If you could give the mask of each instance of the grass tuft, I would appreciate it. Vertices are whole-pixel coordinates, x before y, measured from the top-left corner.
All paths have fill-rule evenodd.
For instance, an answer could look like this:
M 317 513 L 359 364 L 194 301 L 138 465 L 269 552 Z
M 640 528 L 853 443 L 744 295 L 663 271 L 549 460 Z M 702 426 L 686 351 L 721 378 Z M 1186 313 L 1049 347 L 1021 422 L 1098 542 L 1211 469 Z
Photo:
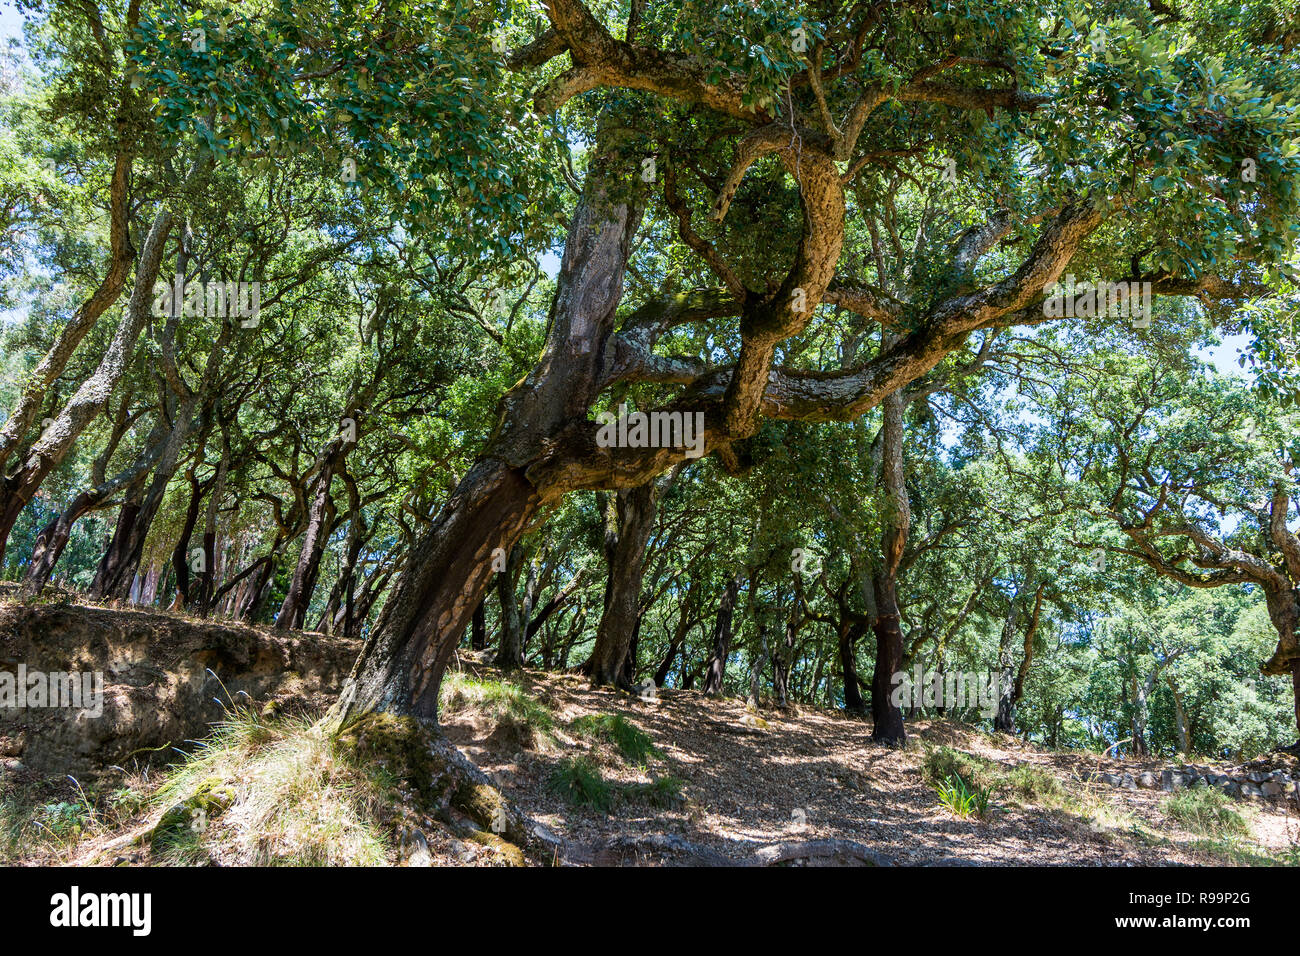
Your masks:
M 469 711 L 480 713 L 495 724 L 493 733 L 527 749 L 545 748 L 553 741 L 554 719 L 549 709 L 527 693 L 517 683 L 478 678 L 463 673 L 447 674 L 443 683 L 441 706 L 445 714 Z
M 1251 832 L 1249 824 L 1239 811 L 1233 807 L 1231 798 L 1219 791 L 1209 787 L 1198 786 L 1191 789 L 1181 791 L 1169 798 L 1164 807 L 1165 814 L 1191 832 L 1210 837 L 1219 838 L 1246 836 Z
M 642 766 L 652 757 L 664 756 L 654 745 L 651 737 L 623 716 L 616 714 L 593 714 L 581 717 L 571 723 L 571 729 L 580 736 L 590 739 L 607 741 L 613 744 L 626 761 Z
M 657 777 L 646 783 L 633 783 L 622 788 L 621 793 L 627 801 L 645 804 L 658 809 L 670 809 L 680 806 L 685 802 L 684 789 L 685 781 L 673 776 L 668 775 Z
M 573 805 L 585 806 L 606 814 L 613 806 L 615 794 L 614 788 L 603 776 L 598 766 L 586 755 L 564 757 L 553 771 L 550 780 L 550 789 Z
M 164 810 L 162 821 L 189 819 L 190 825 L 174 825 L 157 834 L 155 850 L 164 858 L 186 865 L 217 857 L 258 865 L 302 865 L 317 866 L 378 865 L 387 861 L 391 841 L 376 820 L 376 811 L 389 800 L 383 780 L 333 738 L 316 730 L 308 719 L 293 717 L 264 721 L 247 711 L 238 711 L 220 725 L 214 735 L 184 763 L 172 769 L 154 796 L 153 805 Z

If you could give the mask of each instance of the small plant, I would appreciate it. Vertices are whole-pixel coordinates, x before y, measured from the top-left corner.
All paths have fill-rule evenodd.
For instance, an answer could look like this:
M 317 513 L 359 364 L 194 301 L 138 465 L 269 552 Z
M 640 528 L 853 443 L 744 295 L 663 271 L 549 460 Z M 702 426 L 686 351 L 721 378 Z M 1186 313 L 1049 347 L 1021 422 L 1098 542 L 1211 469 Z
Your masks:
M 980 787 L 972 787 L 960 775 L 952 774 L 936 787 L 941 804 L 956 816 L 965 819 L 973 816 L 984 818 L 989 811 L 993 790 L 992 786 Z
M 550 779 L 550 788 L 571 804 L 588 807 L 601 812 L 608 812 L 612 807 L 615 795 L 614 790 L 595 764 L 588 756 L 569 756 L 562 760 L 553 772 Z
M 1215 837 L 1245 836 L 1251 832 L 1246 820 L 1233 806 L 1230 798 L 1218 790 L 1206 787 L 1196 787 L 1178 793 L 1169 799 L 1164 807 L 1166 815 L 1194 833 Z
M 444 680 L 442 695 L 442 708 L 449 714 L 467 710 L 479 712 L 491 718 L 496 726 L 494 733 L 515 744 L 530 749 L 544 747 L 551 741 L 554 721 L 550 710 L 513 682 L 478 679 L 462 674 L 452 674 Z
M 79 836 L 89 820 L 88 809 L 83 803 L 57 802 L 42 806 L 36 819 L 39 824 L 60 839 L 68 837 Z
M 1070 803 L 1070 795 L 1058 778 L 1038 767 L 1023 764 L 1010 770 L 1005 776 L 1005 787 L 1027 801 L 1049 807 L 1064 807 Z
M 625 759 L 639 765 L 645 765 L 650 757 L 662 757 L 662 753 L 655 747 L 650 736 L 621 715 L 613 714 L 594 714 L 581 717 L 574 721 L 571 726 L 574 732 L 590 739 L 599 739 L 611 742 Z
M 634 783 L 622 788 L 622 795 L 630 801 L 641 803 L 660 809 L 670 809 L 681 805 L 686 800 L 683 794 L 684 780 L 671 776 L 663 776 L 654 779 L 647 783 Z

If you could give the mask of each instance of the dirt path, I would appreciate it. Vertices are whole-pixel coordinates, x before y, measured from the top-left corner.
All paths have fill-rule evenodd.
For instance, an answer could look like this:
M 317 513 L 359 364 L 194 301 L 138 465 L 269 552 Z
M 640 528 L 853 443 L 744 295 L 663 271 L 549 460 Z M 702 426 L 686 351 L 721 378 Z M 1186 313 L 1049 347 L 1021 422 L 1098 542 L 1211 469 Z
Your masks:
M 1136 865 L 1213 863 L 1191 835 L 1177 830 L 1160 810 L 1168 795 L 1155 791 L 1124 791 L 1083 783 L 1076 773 L 1099 758 L 1046 752 L 1004 735 L 992 736 L 954 724 L 918 722 L 908 727 L 916 742 L 903 751 L 872 744 L 869 721 L 852 720 L 837 711 L 800 708 L 796 711 L 762 710 L 760 727 L 739 699 L 709 699 L 696 692 L 663 690 L 655 701 L 640 701 L 625 694 L 590 690 L 583 679 L 530 672 L 516 680 L 555 713 L 558 743 L 532 751 L 501 739 L 489 721 L 469 711 L 445 717 L 447 735 L 494 778 L 521 809 L 568 841 L 585 846 L 621 845 L 621 862 L 668 862 L 674 851 L 646 845 L 646 837 L 703 847 L 736 860 L 750 859 L 759 848 L 793 841 L 842 840 L 866 846 L 899 864 L 960 865 Z M 602 759 L 602 770 L 611 780 L 632 783 L 668 773 L 685 781 L 685 806 L 665 810 L 618 804 L 609 815 L 563 803 L 547 786 L 552 772 L 564 755 L 589 746 L 563 729 L 576 718 L 598 713 L 620 713 L 650 735 L 663 754 L 641 769 Z M 956 818 L 941 806 L 922 776 L 925 743 L 942 744 L 1008 765 L 1031 763 L 1053 774 L 1071 791 L 1101 808 L 1100 818 L 1009 801 L 985 820 Z M 1278 850 L 1300 838 L 1296 813 L 1264 807 L 1252 815 L 1258 843 Z M 1158 840 L 1133 832 L 1135 822 L 1158 834 Z M 1120 762 L 1107 760 L 1107 769 L 1119 773 Z

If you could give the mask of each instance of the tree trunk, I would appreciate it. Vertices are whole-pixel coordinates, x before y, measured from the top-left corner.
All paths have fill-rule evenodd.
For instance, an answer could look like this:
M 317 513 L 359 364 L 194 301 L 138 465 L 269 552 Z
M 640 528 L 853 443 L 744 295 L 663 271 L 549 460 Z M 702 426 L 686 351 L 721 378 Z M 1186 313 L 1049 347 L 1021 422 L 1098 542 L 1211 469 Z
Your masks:
M 631 638 L 623 662 L 618 681 L 619 686 L 630 688 L 635 685 L 639 666 L 639 640 L 641 628 L 644 618 L 643 614 L 638 614 L 635 618 Z
M 712 648 L 705 666 L 704 694 L 711 696 L 718 696 L 722 695 L 727 661 L 729 656 L 732 637 L 732 621 L 735 604 L 744 575 L 735 575 L 727 581 L 715 621 Z
M 166 438 L 152 478 L 121 544 L 121 552 L 114 563 L 108 564 L 106 555 L 90 591 L 92 597 L 111 597 L 123 600 L 128 599 L 132 580 L 137 572 L 149 531 L 165 496 L 167 488 L 176 471 L 181 451 L 193 427 L 196 401 L 192 397 L 183 401 L 173 415 L 173 424 Z
M 1298 736 L 1295 746 L 1297 750 L 1300 750 L 1300 656 L 1291 660 L 1291 667 L 1293 690 L 1293 704 Z
M 58 379 L 80 343 L 104 312 L 118 300 L 129 276 L 135 252 L 131 245 L 129 230 L 131 196 L 129 183 L 133 159 L 130 147 L 134 139 L 128 135 L 117 152 L 109 188 L 109 228 L 110 252 L 107 272 L 94 292 L 76 311 L 42 360 L 25 380 L 22 390 L 0 432 L 0 474 L 4 471 L 3 466 L 36 421 L 47 390 Z M 125 116 L 132 95 L 125 86 L 118 109 L 119 121 Z M 5 532 L 0 534 L 0 558 L 3 556 Z
M 749 677 L 749 695 L 747 699 L 747 706 L 758 709 L 761 701 L 761 677 L 770 656 L 768 636 L 768 626 L 765 621 L 757 626 L 757 635 L 758 651 L 751 665 Z
M 875 577 L 874 592 L 877 615 L 873 624 L 877 646 L 872 688 L 873 740 L 894 745 L 903 744 L 905 737 L 902 710 L 893 700 L 893 675 L 901 670 L 903 651 L 900 611 L 897 600 L 897 577 L 910 527 L 910 508 L 904 475 L 903 422 L 904 400 L 900 392 L 893 392 L 883 400 L 881 478 L 886 497 L 885 512 L 882 516 L 882 564 Z
M 484 602 L 480 600 L 473 612 L 471 630 L 471 649 L 478 651 L 485 650 L 487 645 L 486 634 L 486 615 Z
M 838 633 L 837 648 L 844 685 L 844 709 L 849 714 L 865 714 L 867 708 L 860 689 L 861 682 L 856 669 L 856 646 L 859 639 L 866 633 L 866 622 L 856 618 L 851 619 L 846 617 L 841 620 Z
M 9 535 L 21 512 L 50 473 L 66 456 L 83 430 L 96 418 L 109 400 L 114 388 L 133 358 L 136 343 L 152 306 L 152 290 L 160 271 L 166 240 L 172 226 L 172 214 L 165 209 L 157 214 L 149 230 L 135 273 L 133 290 L 115 335 L 94 373 L 84 381 L 58 414 L 27 451 L 18 470 L 0 481 L 0 559 L 4 553 Z
M 571 423 L 587 423 L 589 407 L 599 393 L 606 362 L 604 351 L 613 330 L 626 266 L 641 213 L 628 202 L 628 158 L 606 147 L 600 128 L 583 194 L 573 214 L 556 284 L 545 348 L 535 369 L 501 401 L 499 425 L 483 456 L 471 467 L 411 555 L 402 579 L 362 652 L 331 718 L 340 724 L 360 712 L 385 710 L 436 723 L 440 680 L 454 647 L 492 579 L 491 555 L 495 548 L 512 549 L 539 510 L 572 489 L 559 468 L 548 480 L 540 467 L 553 452 L 555 440 Z
M 778 651 L 773 660 L 773 686 L 777 707 L 788 708 L 790 693 L 790 669 L 795 656 L 795 645 L 799 628 L 798 605 L 796 604 L 787 618 L 783 632 L 783 639 Z
M 1185 755 L 1190 754 L 1191 750 L 1184 707 L 1181 694 L 1172 678 L 1166 676 L 1166 682 L 1173 698 L 1176 728 L 1179 744 L 1179 752 Z
M 119 510 L 114 532 L 99 565 L 89 591 L 91 598 L 101 599 L 109 594 L 105 583 L 110 580 L 117 580 L 129 562 L 132 533 L 144 500 L 143 483 L 143 478 L 128 488 L 124 502 Z
M 1016 709 L 1023 696 L 1024 685 L 1034 660 L 1034 642 L 1041 618 L 1041 613 L 1045 584 L 1039 583 L 1036 589 L 1034 608 L 1022 642 L 1022 656 L 1012 678 L 1011 646 L 1019 616 L 1012 598 L 1012 610 L 1005 623 L 1002 642 L 1001 671 L 998 708 L 994 723 L 995 730 L 1014 734 Z
M 524 555 L 522 546 L 517 544 L 510 550 L 505 569 L 498 573 L 498 593 L 500 608 L 500 637 L 498 651 L 494 662 L 497 667 L 507 671 L 521 669 L 523 665 L 522 639 L 524 618 L 516 594 L 517 582 L 522 570 Z
M 454 646 L 493 577 L 492 554 L 496 547 L 513 547 L 542 504 L 541 496 L 518 471 L 495 459 L 484 459 L 475 464 L 438 516 L 430 533 L 417 545 L 408 560 L 400 582 L 385 611 L 384 621 L 371 633 L 341 696 L 336 718 L 342 721 L 359 712 L 382 710 L 405 714 L 436 723 L 438 693 L 442 675 Z
M 878 614 L 874 627 L 877 646 L 872 685 L 873 740 L 893 745 L 902 744 L 905 739 L 903 716 L 900 706 L 893 701 L 894 682 L 893 675 L 900 672 L 903 652 L 903 642 L 894 579 L 890 576 L 878 579 L 876 590 Z
M 335 508 L 331 494 L 331 486 L 336 472 L 341 468 L 349 439 L 342 434 L 335 437 L 321 457 L 300 555 L 283 601 L 275 621 L 275 628 L 301 629 L 315 588 L 321 561 L 335 513 Z
M 1146 739 L 1146 734 L 1148 722 L 1148 701 L 1144 686 L 1138 682 L 1137 677 L 1133 676 L 1131 680 L 1131 687 L 1133 702 L 1133 706 L 1131 723 L 1133 752 L 1136 757 L 1149 757 L 1149 750 Z
M 682 602 L 677 623 L 664 657 L 656 671 L 653 678 L 657 687 L 663 687 L 666 683 L 677 656 L 681 651 L 687 634 L 695 622 L 693 618 L 695 597 L 698 593 L 694 578 L 688 582 L 687 590 Z
M 31 560 L 23 582 L 22 593 L 26 595 L 37 595 L 43 589 L 68 542 L 71 530 L 76 521 L 91 510 L 98 502 L 94 492 L 81 491 L 71 503 L 38 534 L 35 541 Z
M 608 570 L 604 606 L 590 662 L 590 677 L 593 686 L 623 684 L 624 666 L 639 619 L 639 606 L 645 549 L 655 524 L 658 485 L 652 481 L 638 487 L 617 492 L 607 524 L 606 551 Z
M 176 594 L 169 609 L 176 611 L 182 611 L 191 601 L 190 561 L 189 548 L 200 510 L 204 491 L 206 486 L 198 480 L 192 466 L 188 476 L 190 487 L 190 495 L 181 531 L 171 556 L 171 562 L 176 578 Z
M 584 629 L 587 615 L 586 609 L 581 609 L 561 645 L 561 652 L 558 659 L 557 666 L 562 672 L 568 668 L 568 661 L 574 642 Z

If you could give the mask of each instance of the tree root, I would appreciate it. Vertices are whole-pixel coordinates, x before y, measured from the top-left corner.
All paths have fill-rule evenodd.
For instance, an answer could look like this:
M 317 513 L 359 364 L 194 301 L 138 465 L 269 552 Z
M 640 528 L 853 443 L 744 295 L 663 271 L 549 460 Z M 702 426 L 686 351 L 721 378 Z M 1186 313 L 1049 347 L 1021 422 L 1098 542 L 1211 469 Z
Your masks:
M 762 845 L 749 857 L 734 857 L 673 835 L 654 834 L 617 837 L 602 844 L 592 846 L 569 843 L 551 834 L 560 863 L 570 865 L 612 866 L 623 863 L 627 855 L 634 853 L 661 853 L 675 856 L 674 865 L 708 867 L 762 867 L 807 860 L 853 862 L 873 866 L 892 866 L 892 861 L 886 856 L 855 842 L 838 839 L 787 842 Z

